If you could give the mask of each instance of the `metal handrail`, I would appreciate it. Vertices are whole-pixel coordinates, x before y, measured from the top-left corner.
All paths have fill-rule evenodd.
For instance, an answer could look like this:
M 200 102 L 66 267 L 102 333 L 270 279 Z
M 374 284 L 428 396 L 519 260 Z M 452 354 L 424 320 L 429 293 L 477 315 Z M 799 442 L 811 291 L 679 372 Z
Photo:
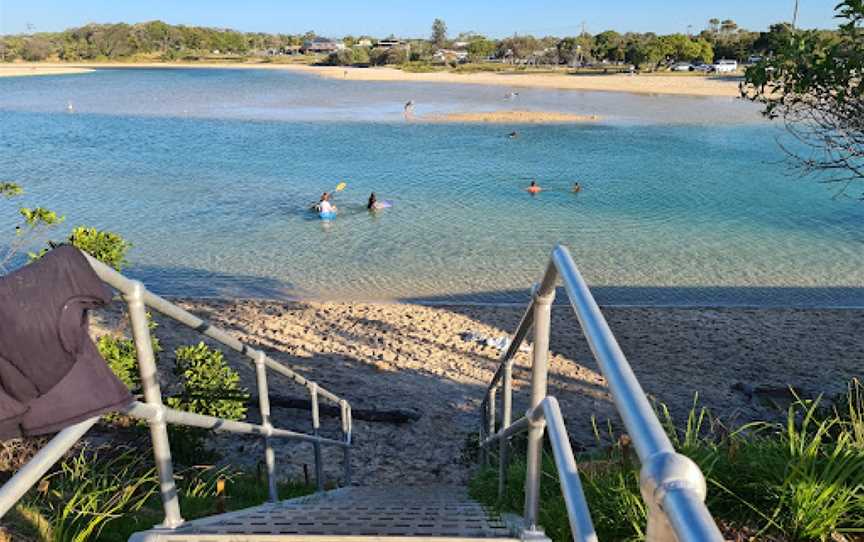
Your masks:
M 497 441 L 499 445 L 499 493 L 503 495 L 508 459 L 508 439 L 520 431 L 529 431 L 528 442 L 524 516 L 527 534 L 543 535 L 537 523 L 543 430 L 547 426 L 575 541 L 596 541 L 588 509 L 569 446 L 569 440 L 557 407 L 548 406 L 547 385 L 551 306 L 557 282 L 560 277 L 582 330 L 609 388 L 617 409 L 632 440 L 641 464 L 640 489 L 648 511 L 647 542 L 670 542 L 723 541 L 722 536 L 705 504 L 706 486 L 704 475 L 692 460 L 676 452 L 569 252 L 564 246 L 556 246 L 541 281 L 535 289 L 531 301 L 507 350 L 502 357 L 481 405 L 480 444 L 487 462 L 489 445 Z M 530 408 L 524 417 L 511 424 L 513 358 L 533 325 L 534 332 Z M 503 388 L 503 408 L 500 429 L 496 432 L 495 398 L 498 386 Z
M 277 500 L 275 457 L 271 439 L 278 438 L 308 442 L 313 445 L 317 488 L 323 491 L 323 465 L 321 445 L 340 447 L 344 450 L 343 483 L 350 485 L 351 474 L 350 455 L 353 429 L 351 407 L 347 401 L 270 358 L 263 352 L 250 347 L 218 328 L 146 289 L 142 283 L 130 279 L 88 255 L 84 254 L 99 278 L 120 292 L 127 302 L 145 402 L 134 401 L 122 411 L 129 416 L 148 420 L 165 516 L 161 526 L 172 530 L 183 524 L 175 482 L 167 431 L 168 423 L 242 434 L 260 435 L 264 442 L 264 459 L 268 476 L 268 494 L 271 501 Z M 151 308 L 242 354 L 254 364 L 262 420 L 261 425 L 170 409 L 163 405 L 158 381 L 146 307 Z M 95 417 L 69 427 L 60 432 L 8 481 L 0 489 L 0 518 L 100 419 Z M 276 428 L 271 423 L 266 369 L 272 370 L 307 388 L 310 393 L 313 433 L 307 434 Z M 340 408 L 342 439 L 338 440 L 319 436 L 319 396 L 338 404 Z

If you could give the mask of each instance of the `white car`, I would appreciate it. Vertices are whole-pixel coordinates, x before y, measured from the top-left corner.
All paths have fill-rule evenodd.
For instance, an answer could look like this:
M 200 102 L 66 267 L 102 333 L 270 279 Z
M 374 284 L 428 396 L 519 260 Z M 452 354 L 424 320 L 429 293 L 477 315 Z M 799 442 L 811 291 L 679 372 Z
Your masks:
M 693 66 L 689 63 L 684 62 L 680 62 L 671 66 L 671 71 L 678 72 L 686 72 L 693 71 Z
M 737 61 L 733 60 L 728 60 L 724 59 L 719 61 L 712 65 L 712 71 L 718 73 L 729 73 L 737 71 L 738 67 Z

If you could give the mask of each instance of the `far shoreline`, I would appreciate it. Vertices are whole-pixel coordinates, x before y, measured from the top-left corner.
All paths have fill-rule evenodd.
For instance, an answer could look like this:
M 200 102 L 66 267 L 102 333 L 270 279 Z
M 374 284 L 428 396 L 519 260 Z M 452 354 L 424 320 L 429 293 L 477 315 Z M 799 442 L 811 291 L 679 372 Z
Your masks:
M 587 75 L 541 72 L 509 73 L 481 72 L 468 73 L 436 72 L 408 72 L 390 67 L 375 67 L 367 68 L 332 66 L 316 66 L 305 64 L 237 63 L 225 62 L 77 62 L 72 63 L 52 62 L 0 64 L 0 77 L 31 75 L 55 75 L 73 73 L 86 73 L 103 69 L 260 69 L 294 71 L 331 79 L 383 82 L 406 82 L 485 85 L 556 90 L 616 92 L 641 94 L 716 97 L 739 97 L 739 92 L 737 79 L 657 74 L 628 75 L 624 74 Z

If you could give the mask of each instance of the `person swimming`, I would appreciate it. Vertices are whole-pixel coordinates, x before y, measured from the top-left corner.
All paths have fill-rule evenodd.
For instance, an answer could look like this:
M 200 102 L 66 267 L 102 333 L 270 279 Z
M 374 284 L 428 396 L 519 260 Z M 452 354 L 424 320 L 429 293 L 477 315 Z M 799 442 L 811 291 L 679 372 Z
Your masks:
M 581 190 L 581 186 L 579 182 L 575 182 L 572 188 L 572 192 L 575 193 L 579 193 Z
M 513 139 L 517 138 L 519 134 L 518 133 L 517 131 L 512 131 L 512 132 L 508 134 L 508 138 Z
M 381 204 L 377 200 L 375 193 L 374 192 L 370 194 L 367 204 L 367 210 L 371 211 L 375 211 L 382 208 Z
M 529 186 L 526 190 L 532 194 L 536 194 L 538 193 L 543 189 L 537 184 L 536 180 L 532 180 Z

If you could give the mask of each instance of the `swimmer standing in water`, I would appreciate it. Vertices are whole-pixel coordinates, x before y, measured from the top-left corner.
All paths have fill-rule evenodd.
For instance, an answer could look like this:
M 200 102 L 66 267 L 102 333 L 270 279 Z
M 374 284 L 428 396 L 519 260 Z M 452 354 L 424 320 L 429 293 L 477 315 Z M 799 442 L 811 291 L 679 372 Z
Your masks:
M 579 182 L 575 182 L 572 188 L 572 192 L 575 193 L 579 193 L 581 190 L 581 186 Z
M 538 186 L 536 180 L 532 180 L 528 188 L 526 189 L 530 194 L 535 195 L 543 190 L 542 189 L 539 185 Z

